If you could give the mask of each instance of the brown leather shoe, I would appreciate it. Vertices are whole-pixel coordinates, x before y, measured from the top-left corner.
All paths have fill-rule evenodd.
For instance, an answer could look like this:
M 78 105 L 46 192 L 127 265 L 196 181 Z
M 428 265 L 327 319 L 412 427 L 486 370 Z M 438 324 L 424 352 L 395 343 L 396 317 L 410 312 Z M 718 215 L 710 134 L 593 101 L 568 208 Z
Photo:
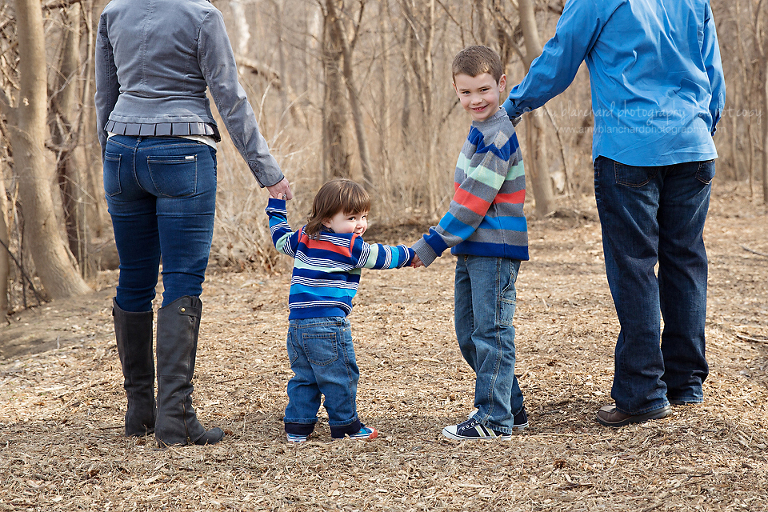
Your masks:
M 668 405 L 662 408 L 651 411 L 647 413 L 635 415 L 631 415 L 620 412 L 614 405 L 605 405 L 596 414 L 596 418 L 599 423 L 605 426 L 614 427 L 624 426 L 633 423 L 639 423 L 654 419 L 659 419 L 668 416 L 671 412 L 671 407 Z

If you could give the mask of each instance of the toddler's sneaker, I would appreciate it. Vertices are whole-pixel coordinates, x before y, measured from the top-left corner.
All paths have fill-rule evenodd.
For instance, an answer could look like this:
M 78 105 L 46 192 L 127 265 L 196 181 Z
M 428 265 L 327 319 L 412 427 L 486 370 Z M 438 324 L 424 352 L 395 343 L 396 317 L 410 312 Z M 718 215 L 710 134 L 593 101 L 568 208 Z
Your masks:
M 364 440 L 369 441 L 375 439 L 379 434 L 376 428 L 368 427 L 362 425 L 360 430 L 358 432 L 349 435 L 350 438 L 356 440 Z
M 290 443 L 302 443 L 307 441 L 308 437 L 308 435 L 295 434 L 288 433 L 287 436 L 287 441 Z

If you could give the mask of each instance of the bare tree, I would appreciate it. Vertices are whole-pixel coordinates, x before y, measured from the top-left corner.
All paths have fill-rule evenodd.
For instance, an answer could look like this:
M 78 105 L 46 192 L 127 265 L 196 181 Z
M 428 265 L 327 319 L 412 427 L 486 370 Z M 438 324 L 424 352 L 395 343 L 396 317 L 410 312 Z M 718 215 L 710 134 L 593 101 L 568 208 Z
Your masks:
M 346 100 L 343 93 L 344 89 L 342 68 L 343 50 L 343 33 L 339 33 L 339 25 L 336 21 L 336 4 L 340 0 L 327 0 L 323 12 L 322 58 L 324 74 L 324 96 L 322 112 L 323 118 L 323 143 L 324 181 L 327 177 L 328 172 L 332 177 L 350 178 L 352 173 L 347 124 L 348 118 Z
M 343 1 L 338 3 L 334 0 L 326 0 L 326 6 L 330 22 L 335 25 L 333 32 L 338 38 L 338 44 L 341 50 L 343 66 L 342 73 L 348 94 L 353 123 L 356 136 L 363 177 L 366 187 L 370 188 L 375 185 L 370 162 L 370 157 L 365 130 L 360 98 L 355 83 L 352 56 L 358 38 L 365 7 L 365 0 L 359 0 L 358 15 L 353 26 L 353 32 L 351 36 L 347 33 L 346 24 L 342 19 L 344 6 Z
M 474 0 L 474 14 L 476 18 L 477 36 L 479 43 L 486 46 L 490 46 L 489 30 L 487 17 L 488 11 L 487 0 Z
M 543 121 L 541 116 L 535 112 L 526 116 L 526 135 L 527 149 L 526 168 L 530 174 L 534 197 L 536 213 L 540 216 L 544 216 L 552 212 L 554 208 L 554 194 L 552 184 L 546 164 L 547 159 L 546 152 Z M 533 60 L 541 54 L 542 48 L 536 23 L 534 5 L 534 0 L 518 0 L 520 23 L 523 34 L 526 52 L 523 57 L 526 71 L 528 70 Z
M 766 7 L 763 0 L 758 0 L 756 7 L 754 26 L 754 34 L 757 52 L 759 57 L 759 64 L 758 81 L 761 94 L 762 104 L 762 111 L 768 113 L 768 57 L 766 53 L 768 50 L 768 27 L 766 27 Z M 764 204 L 768 204 L 768 121 L 761 119 L 762 158 L 761 173 L 763 197 Z
M 7 204 L 5 184 L 3 178 L 2 170 L 0 170 L 0 317 L 4 317 L 7 313 L 8 309 L 8 289 L 10 270 L 9 245 L 9 240 L 10 236 L 6 214 L 7 210 Z
M 77 271 L 74 260 L 60 234 L 51 191 L 53 177 L 45 155 L 47 97 L 46 64 L 42 9 L 39 1 L 29 0 L 15 0 L 15 9 L 17 25 L 19 60 L 25 64 L 19 68 L 19 91 L 17 105 L 13 106 L 11 100 L 4 92 L 0 92 L 0 108 L 8 121 L 14 160 L 14 171 L 18 179 L 21 201 L 25 211 L 24 227 L 39 278 L 50 298 L 60 298 L 87 293 L 91 290 Z
M 438 206 L 438 187 L 439 179 L 436 161 L 436 152 L 437 134 L 433 103 L 434 62 L 433 57 L 436 23 L 436 0 L 428 0 L 419 3 L 414 0 L 400 0 L 400 6 L 404 15 L 406 28 L 405 40 L 402 46 L 407 69 L 415 82 L 414 87 L 421 111 L 421 124 L 412 138 L 419 142 L 422 150 L 419 154 L 420 161 L 418 163 L 426 175 L 426 186 L 425 207 L 434 217 Z
M 87 273 L 89 266 L 86 261 L 88 241 L 84 197 L 85 185 L 84 175 L 87 171 L 83 146 L 79 144 L 82 110 L 79 94 L 79 86 L 82 67 L 80 61 L 81 5 L 76 3 L 62 10 L 62 50 L 51 93 L 51 104 L 50 129 L 52 136 L 52 148 L 57 155 L 56 172 L 62 196 L 64 219 L 70 249 L 80 266 L 81 272 Z

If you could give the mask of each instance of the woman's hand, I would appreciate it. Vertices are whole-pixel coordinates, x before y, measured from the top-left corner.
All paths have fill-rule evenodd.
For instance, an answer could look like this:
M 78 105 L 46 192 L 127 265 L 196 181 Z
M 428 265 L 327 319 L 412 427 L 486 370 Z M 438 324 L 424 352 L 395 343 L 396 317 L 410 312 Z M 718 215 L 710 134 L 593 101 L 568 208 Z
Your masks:
M 284 200 L 289 200 L 293 198 L 293 194 L 290 188 L 290 185 L 287 178 L 283 178 L 283 180 L 272 186 L 265 187 L 268 189 L 271 198 L 283 199 Z

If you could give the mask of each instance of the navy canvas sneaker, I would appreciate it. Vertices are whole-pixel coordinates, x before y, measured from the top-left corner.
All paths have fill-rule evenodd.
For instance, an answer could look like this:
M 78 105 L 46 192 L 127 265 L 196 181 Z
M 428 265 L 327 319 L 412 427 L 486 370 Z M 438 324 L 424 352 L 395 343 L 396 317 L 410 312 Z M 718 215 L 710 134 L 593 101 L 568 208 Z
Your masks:
M 489 439 L 510 440 L 512 435 L 495 431 L 481 424 L 472 418 L 477 411 L 475 409 L 469 416 L 467 420 L 457 425 L 446 426 L 442 432 L 447 438 L 459 440 Z M 527 414 L 524 407 L 514 418 L 513 430 L 522 430 L 528 427 Z

